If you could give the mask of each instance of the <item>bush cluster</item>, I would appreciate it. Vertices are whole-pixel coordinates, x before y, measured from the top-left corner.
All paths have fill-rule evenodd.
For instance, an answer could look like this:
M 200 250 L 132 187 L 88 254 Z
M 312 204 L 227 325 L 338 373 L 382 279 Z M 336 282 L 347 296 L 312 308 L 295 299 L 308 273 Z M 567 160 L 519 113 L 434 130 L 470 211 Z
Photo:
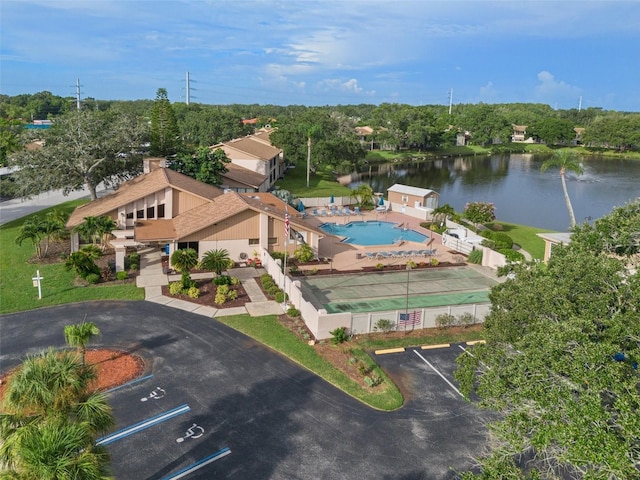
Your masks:
M 481 264 L 482 262 L 483 254 L 482 250 L 474 250 L 468 254 L 468 262 L 470 263 L 477 264 Z
M 437 327 L 442 328 L 457 326 L 462 326 L 466 327 L 477 323 L 477 320 L 473 314 L 467 312 L 460 315 L 456 316 L 449 314 L 441 314 L 436 317 L 435 322 Z

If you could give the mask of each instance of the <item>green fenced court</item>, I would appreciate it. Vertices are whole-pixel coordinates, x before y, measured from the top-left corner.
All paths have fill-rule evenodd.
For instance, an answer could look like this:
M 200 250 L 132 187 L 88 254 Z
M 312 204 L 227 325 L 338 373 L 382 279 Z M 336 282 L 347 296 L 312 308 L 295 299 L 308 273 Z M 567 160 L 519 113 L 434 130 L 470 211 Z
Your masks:
M 484 303 L 488 302 L 489 289 L 498 282 L 467 266 L 415 269 L 408 271 L 378 272 L 366 272 L 355 274 L 325 275 L 300 279 L 303 296 L 317 308 L 325 308 L 329 314 L 345 312 L 360 313 L 382 311 L 424 308 L 441 306 Z

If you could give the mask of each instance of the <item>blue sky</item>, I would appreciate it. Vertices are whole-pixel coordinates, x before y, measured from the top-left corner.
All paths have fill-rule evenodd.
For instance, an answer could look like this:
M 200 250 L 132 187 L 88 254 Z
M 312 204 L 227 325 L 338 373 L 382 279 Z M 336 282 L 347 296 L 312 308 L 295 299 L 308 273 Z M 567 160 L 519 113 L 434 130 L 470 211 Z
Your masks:
M 82 98 L 113 99 L 154 99 L 157 88 L 166 88 L 171 101 L 186 101 L 186 72 L 191 73 L 191 102 L 214 104 L 239 103 L 325 105 L 371 103 L 448 104 L 451 88 L 454 103 L 540 102 L 562 109 L 582 107 L 601 107 L 607 110 L 640 111 L 640 1 L 514 1 L 344 0 L 340 1 L 214 0 L 179 1 L 89 0 L 3 0 L 0 4 L 0 93 L 10 95 L 47 90 L 62 96 L 75 96 L 76 79 L 80 80 Z

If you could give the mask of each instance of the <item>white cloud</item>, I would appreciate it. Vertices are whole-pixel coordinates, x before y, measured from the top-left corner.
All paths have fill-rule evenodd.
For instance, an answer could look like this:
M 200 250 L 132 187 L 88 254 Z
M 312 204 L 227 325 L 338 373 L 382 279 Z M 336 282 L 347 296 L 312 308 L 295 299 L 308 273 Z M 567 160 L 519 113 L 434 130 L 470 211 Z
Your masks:
M 339 79 L 326 79 L 318 82 L 318 85 L 324 92 L 336 92 L 353 94 L 358 95 L 371 96 L 375 95 L 375 91 L 366 91 L 358 85 L 358 81 L 355 79 L 350 79 L 346 81 L 343 81 Z
M 553 74 L 548 71 L 542 71 L 537 74 L 538 82 L 535 88 L 535 96 L 538 100 L 548 102 L 552 104 L 558 101 L 564 100 L 570 97 L 575 97 L 580 94 L 580 89 L 574 86 L 568 84 L 561 80 L 557 80 Z

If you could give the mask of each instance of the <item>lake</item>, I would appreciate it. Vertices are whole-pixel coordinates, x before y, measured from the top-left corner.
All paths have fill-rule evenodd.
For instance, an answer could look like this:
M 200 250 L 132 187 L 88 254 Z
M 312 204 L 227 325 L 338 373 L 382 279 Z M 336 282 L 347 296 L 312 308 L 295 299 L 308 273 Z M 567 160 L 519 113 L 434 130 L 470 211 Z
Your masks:
M 431 189 L 440 194 L 439 205 L 449 204 L 462 213 L 467 202 L 483 201 L 495 203 L 497 219 L 507 222 L 529 225 L 556 231 L 568 231 L 570 221 L 564 198 L 558 169 L 549 169 L 544 174 L 540 172 L 541 163 L 548 157 L 529 154 L 504 155 L 446 158 L 416 162 L 376 165 L 346 177 L 342 182 L 354 187 L 362 183 L 369 183 L 374 191 L 386 193 L 386 189 L 396 183 Z M 583 159 L 584 174 L 577 176 L 571 172 L 567 172 L 567 187 L 578 224 L 610 213 L 615 206 L 621 206 L 640 196 L 640 161 L 603 158 Z

